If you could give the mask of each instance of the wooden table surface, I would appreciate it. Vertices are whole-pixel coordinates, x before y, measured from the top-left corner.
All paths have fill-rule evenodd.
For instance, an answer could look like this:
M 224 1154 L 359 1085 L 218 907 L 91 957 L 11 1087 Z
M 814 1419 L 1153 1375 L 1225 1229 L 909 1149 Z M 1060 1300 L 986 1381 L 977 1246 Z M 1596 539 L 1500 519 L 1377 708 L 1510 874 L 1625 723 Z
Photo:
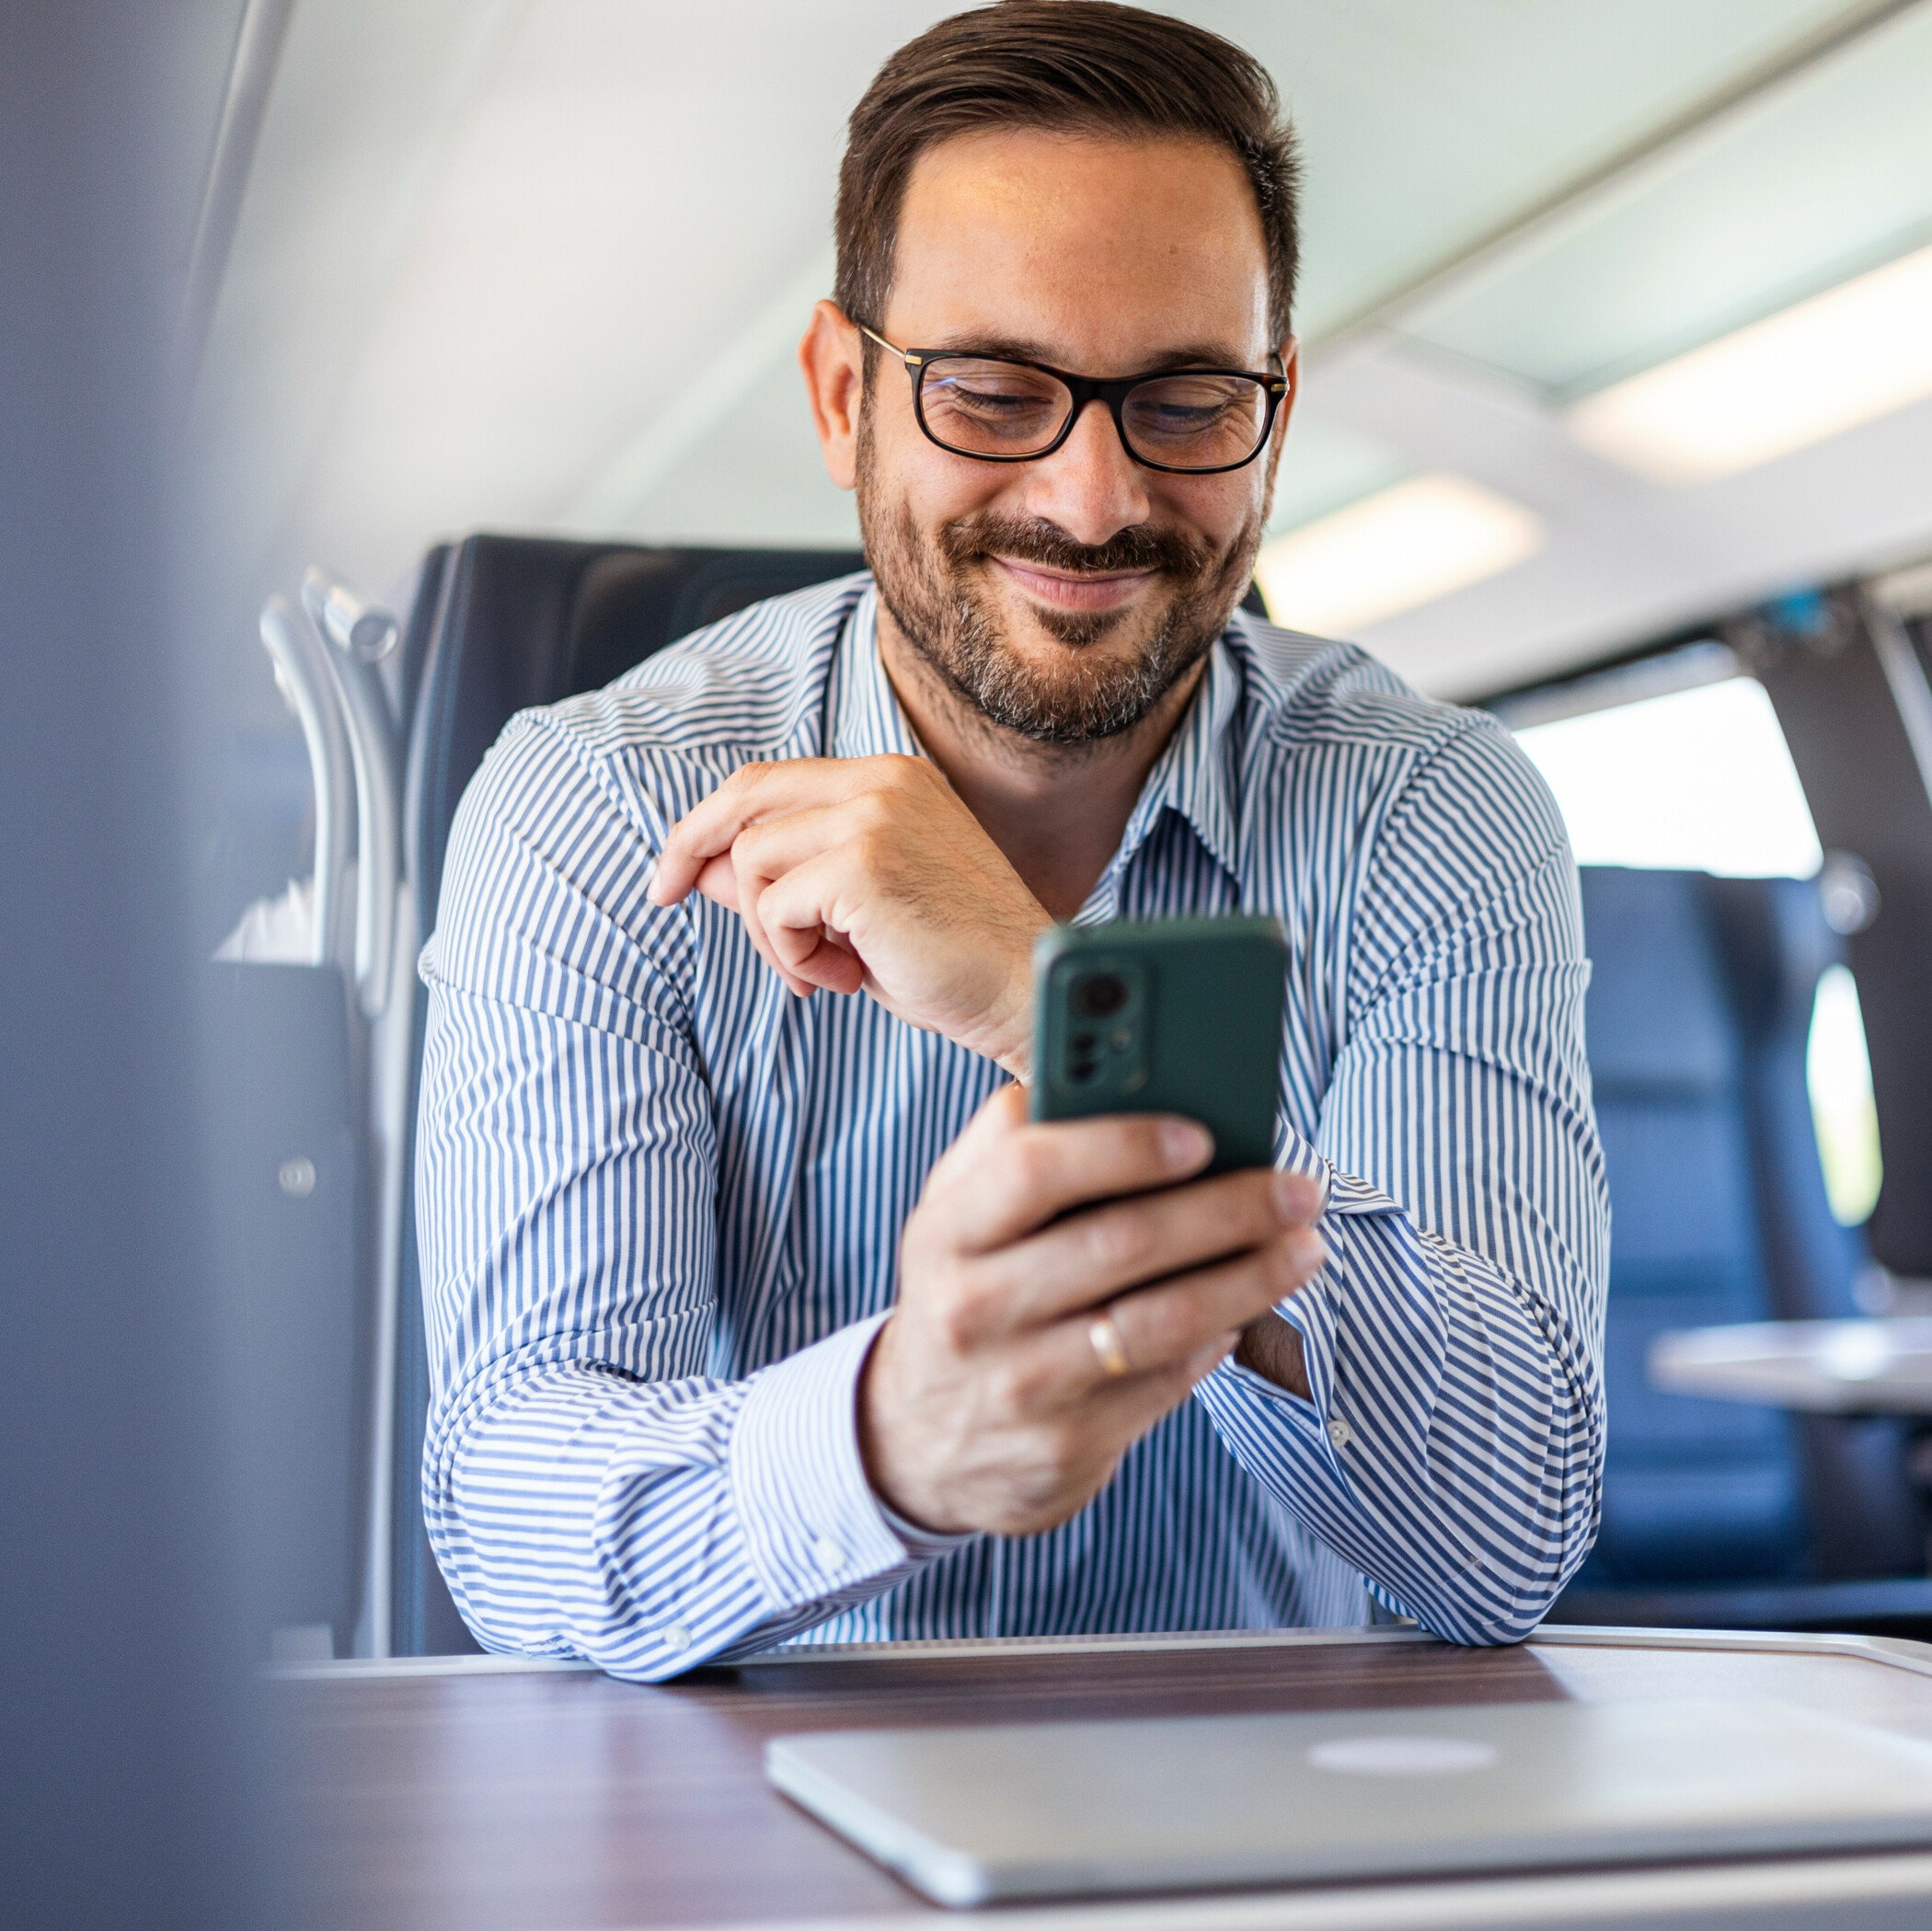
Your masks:
M 1932 1648 L 1791 1637 L 1788 1649 L 1742 1647 L 1765 1638 L 1673 1639 L 1654 1632 L 1563 1631 L 1516 1649 L 1461 1650 L 1402 1631 L 1176 1640 L 1144 1639 L 1122 1649 L 1032 1643 L 883 1646 L 866 1653 L 700 1671 L 671 1684 L 640 1688 L 585 1670 L 506 1671 L 496 1659 L 468 1659 L 443 1671 L 350 1664 L 290 1672 L 269 1691 L 294 1763 L 299 1890 L 318 1925 L 369 1931 L 591 1931 L 598 1927 L 840 1922 L 943 1915 L 767 1787 L 761 1766 L 765 1739 L 786 1731 L 927 1724 L 1688 1695 L 1775 1696 L 1932 1740 Z M 1005 1931 L 1020 1923 L 1390 1926 L 1584 1922 L 1563 1913 L 1562 1882 L 1547 1878 L 1348 1887 L 1183 1902 L 997 1912 Z M 1857 1924 L 1932 1926 L 1932 1856 L 1791 1861 L 1765 1896 L 1787 1902 L 1822 1884 L 1820 1915 L 1778 1922 L 1851 1925 L 1850 1893 L 1865 1898 Z M 1733 1903 L 1767 1874 L 1759 1865 L 1704 1872 Z M 1643 1882 L 1591 1878 L 1597 1903 Z M 1732 1921 L 1729 1913 L 1668 1918 L 1686 1925 Z M 1642 1913 L 1614 1923 L 1666 1923 Z M 1542 1897 L 1549 1914 L 1523 1914 Z

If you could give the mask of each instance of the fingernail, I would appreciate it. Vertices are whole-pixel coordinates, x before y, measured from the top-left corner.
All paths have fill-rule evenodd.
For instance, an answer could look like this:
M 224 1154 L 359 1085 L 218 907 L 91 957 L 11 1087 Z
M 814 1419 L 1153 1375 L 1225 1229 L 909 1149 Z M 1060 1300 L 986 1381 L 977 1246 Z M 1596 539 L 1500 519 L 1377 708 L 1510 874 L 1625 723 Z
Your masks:
M 1290 1252 L 1297 1270 L 1310 1277 L 1326 1264 L 1329 1257 L 1329 1251 L 1319 1235 L 1310 1230 L 1294 1236 L 1290 1242 Z
M 1186 1121 L 1173 1121 L 1160 1128 L 1159 1142 L 1161 1154 L 1167 1164 L 1178 1170 L 1201 1164 L 1212 1155 L 1213 1138 L 1206 1130 L 1197 1123 Z
M 1282 1171 L 1276 1174 L 1273 1184 L 1274 1201 L 1278 1213 L 1287 1224 L 1304 1224 L 1318 1217 L 1324 1204 L 1323 1190 L 1317 1182 L 1305 1175 L 1291 1171 Z

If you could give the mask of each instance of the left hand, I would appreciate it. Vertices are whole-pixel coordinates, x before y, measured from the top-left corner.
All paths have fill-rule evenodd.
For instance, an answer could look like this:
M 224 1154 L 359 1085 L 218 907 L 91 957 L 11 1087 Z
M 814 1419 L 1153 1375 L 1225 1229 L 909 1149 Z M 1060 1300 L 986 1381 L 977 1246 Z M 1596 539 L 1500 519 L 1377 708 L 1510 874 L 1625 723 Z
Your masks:
M 811 759 L 744 765 L 671 830 L 648 895 L 659 905 L 675 905 L 693 890 L 742 916 L 753 944 L 794 994 L 866 992 L 894 1015 L 994 1060 L 1022 1081 L 1030 1070 L 1030 951 L 1052 920 L 937 768 L 918 757 L 881 755 L 854 760 Z

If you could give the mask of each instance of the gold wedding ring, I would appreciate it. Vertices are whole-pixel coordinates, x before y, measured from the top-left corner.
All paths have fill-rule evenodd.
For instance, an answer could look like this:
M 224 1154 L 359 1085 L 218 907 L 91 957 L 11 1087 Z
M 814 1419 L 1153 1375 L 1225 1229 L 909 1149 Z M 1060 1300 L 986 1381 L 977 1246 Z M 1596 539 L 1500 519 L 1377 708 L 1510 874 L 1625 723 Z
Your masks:
M 1110 1311 L 1103 1311 L 1088 1324 L 1088 1338 L 1104 1373 L 1111 1378 L 1126 1377 L 1133 1371 Z

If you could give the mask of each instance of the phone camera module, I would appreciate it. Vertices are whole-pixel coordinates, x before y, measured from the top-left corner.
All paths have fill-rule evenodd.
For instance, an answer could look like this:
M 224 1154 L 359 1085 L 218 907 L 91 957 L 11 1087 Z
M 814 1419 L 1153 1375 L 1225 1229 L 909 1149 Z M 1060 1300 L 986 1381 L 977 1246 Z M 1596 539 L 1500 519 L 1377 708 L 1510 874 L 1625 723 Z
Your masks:
M 1073 1002 L 1075 1011 L 1087 1018 L 1105 1019 L 1119 1012 L 1128 1003 L 1129 990 L 1123 980 L 1114 973 L 1098 973 L 1082 980 L 1075 989 Z

